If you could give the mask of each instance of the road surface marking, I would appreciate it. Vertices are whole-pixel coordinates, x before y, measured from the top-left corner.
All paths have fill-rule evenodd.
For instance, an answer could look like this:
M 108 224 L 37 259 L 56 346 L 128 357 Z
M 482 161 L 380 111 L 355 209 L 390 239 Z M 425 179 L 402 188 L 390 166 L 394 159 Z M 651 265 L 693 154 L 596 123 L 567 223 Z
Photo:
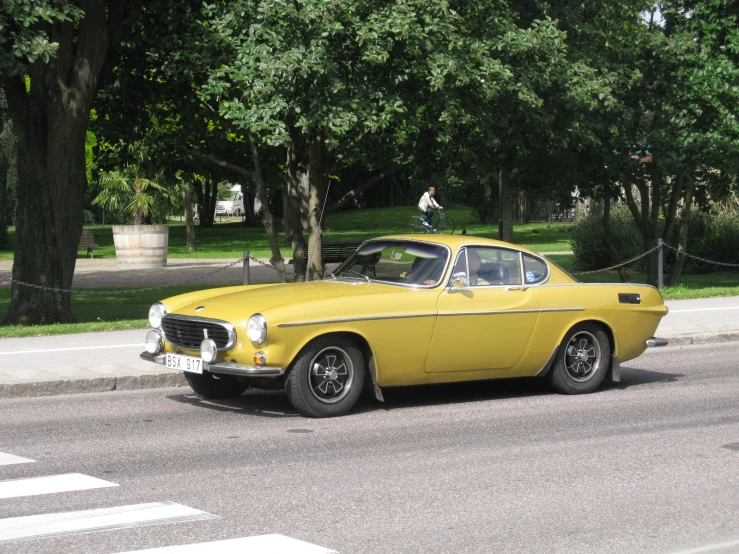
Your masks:
M 83 347 L 58 348 L 50 349 L 42 349 L 26 350 L 6 352 L 0 352 L 0 355 L 13 355 L 33 353 L 46 353 L 68 351 L 75 351 L 99 349 L 122 348 L 138 347 L 143 348 L 144 345 L 143 340 L 141 343 L 118 345 L 91 346 Z
M 679 313 L 696 312 L 706 311 L 729 310 L 738 310 L 739 306 L 731 306 L 729 307 L 702 308 L 688 309 L 670 309 L 669 314 Z
M 689 554 L 714 553 L 721 554 L 723 553 L 728 554 L 739 551 L 739 538 L 737 540 L 721 543 L 705 546 L 683 551 L 675 554 Z
M 7 465 L 27 463 L 35 462 L 35 460 L 30 459 L 21 457 L 6 453 L 0 452 L 0 466 Z
M 254 554 L 339 554 L 335 551 L 279 534 L 264 535 L 219 541 L 157 548 L 126 552 L 120 554 L 209 554 L 215 552 L 219 554 L 241 554 L 245 553 Z
M 118 486 L 120 485 L 78 473 L 65 474 L 0 481 L 0 499 L 12 498 L 92 489 Z
M 173 502 L 152 503 L 97 509 L 0 519 L 0 544 L 26 540 L 74 534 L 145 526 L 150 525 L 217 518 L 217 516 Z

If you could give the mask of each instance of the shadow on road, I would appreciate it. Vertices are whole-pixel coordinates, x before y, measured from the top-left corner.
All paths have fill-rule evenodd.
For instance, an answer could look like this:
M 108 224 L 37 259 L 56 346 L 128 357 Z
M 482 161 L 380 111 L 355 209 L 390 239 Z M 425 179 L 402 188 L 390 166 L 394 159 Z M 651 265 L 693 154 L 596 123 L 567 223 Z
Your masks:
M 556 395 L 548 386 L 546 379 L 540 378 L 517 378 L 447 384 L 416 386 L 383 389 L 384 403 L 377 402 L 369 391 L 365 391 L 362 398 L 352 412 L 356 414 L 382 410 L 388 411 L 394 409 L 485 401 L 491 400 Z M 216 411 L 238 413 L 271 418 L 281 418 L 300 417 L 291 405 L 283 391 L 271 391 L 252 389 L 237 398 L 218 400 L 210 400 L 198 397 L 195 393 L 186 393 L 167 396 L 170 400 Z M 632 387 L 658 383 L 671 383 L 676 382 L 685 375 L 621 367 L 621 383 L 604 383 L 594 394 L 611 390 L 625 390 Z

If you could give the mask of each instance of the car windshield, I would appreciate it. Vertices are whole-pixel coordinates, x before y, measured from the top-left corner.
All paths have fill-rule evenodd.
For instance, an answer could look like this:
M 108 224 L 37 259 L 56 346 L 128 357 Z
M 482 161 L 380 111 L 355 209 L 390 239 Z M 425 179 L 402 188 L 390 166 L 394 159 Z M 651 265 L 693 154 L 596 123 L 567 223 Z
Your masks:
M 449 257 L 449 250 L 440 245 L 409 241 L 371 241 L 361 246 L 355 254 L 335 271 L 332 276 L 338 279 L 358 279 L 387 282 L 413 286 L 435 286 L 441 282 Z

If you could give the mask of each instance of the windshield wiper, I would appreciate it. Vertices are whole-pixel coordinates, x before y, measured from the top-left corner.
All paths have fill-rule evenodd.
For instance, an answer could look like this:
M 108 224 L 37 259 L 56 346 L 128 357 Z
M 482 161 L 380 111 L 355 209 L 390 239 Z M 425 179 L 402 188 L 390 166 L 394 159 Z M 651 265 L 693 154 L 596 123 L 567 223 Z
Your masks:
M 371 282 L 369 277 L 365 275 L 350 269 L 346 269 L 348 270 L 344 270 L 343 274 L 351 274 L 359 278 L 363 279 L 367 282 Z

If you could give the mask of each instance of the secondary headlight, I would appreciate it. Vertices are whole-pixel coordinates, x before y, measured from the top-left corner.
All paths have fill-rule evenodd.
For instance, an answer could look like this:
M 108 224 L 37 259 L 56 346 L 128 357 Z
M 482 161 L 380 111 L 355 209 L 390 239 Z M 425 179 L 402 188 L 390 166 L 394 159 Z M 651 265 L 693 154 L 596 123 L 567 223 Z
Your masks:
M 167 310 L 165 306 L 161 303 L 156 303 L 151 306 L 149 313 L 149 323 L 151 327 L 158 329 L 161 325 L 162 317 L 167 314 Z
M 163 347 L 163 343 L 162 338 L 159 331 L 153 329 L 149 330 L 145 338 L 145 347 L 146 351 L 152 354 L 160 353 Z
M 247 321 L 247 336 L 253 343 L 261 344 L 266 340 L 267 334 L 267 323 L 265 317 L 260 314 L 255 314 Z
M 200 347 L 201 357 L 206 363 L 211 363 L 216 359 L 217 355 L 217 347 L 215 342 L 211 339 L 204 339 L 201 343 Z

